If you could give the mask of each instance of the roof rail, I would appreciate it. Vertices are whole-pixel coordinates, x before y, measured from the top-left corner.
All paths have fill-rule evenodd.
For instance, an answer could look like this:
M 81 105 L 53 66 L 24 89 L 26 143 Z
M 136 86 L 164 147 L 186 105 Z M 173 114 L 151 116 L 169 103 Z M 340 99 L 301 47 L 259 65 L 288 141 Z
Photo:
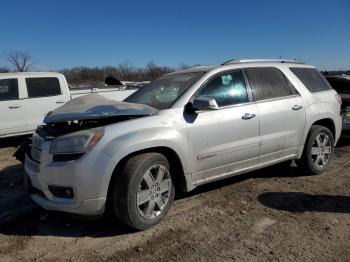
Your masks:
M 296 60 L 280 59 L 232 59 L 220 64 L 223 65 L 231 64 L 248 63 L 261 63 L 268 62 L 285 63 L 304 64 L 305 64 L 305 62 L 300 60 Z

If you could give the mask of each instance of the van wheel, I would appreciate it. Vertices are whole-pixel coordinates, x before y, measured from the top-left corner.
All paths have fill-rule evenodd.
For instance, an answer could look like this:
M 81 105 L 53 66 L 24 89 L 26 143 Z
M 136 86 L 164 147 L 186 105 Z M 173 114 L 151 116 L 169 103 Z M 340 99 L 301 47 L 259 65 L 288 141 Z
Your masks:
M 315 125 L 311 127 L 309 135 L 307 141 L 305 145 L 303 154 L 301 158 L 298 162 L 298 165 L 302 167 L 308 174 L 313 175 L 318 175 L 324 172 L 329 165 L 334 151 L 334 140 L 333 135 L 329 129 L 323 126 Z
M 112 196 L 112 202 L 115 213 L 119 220 L 126 225 L 138 230 L 145 230 L 159 223 L 167 213 L 174 199 L 175 193 L 175 188 L 171 177 L 169 163 L 167 159 L 162 154 L 156 153 L 146 153 L 140 155 L 134 156 L 127 160 L 122 171 L 114 181 L 114 190 Z

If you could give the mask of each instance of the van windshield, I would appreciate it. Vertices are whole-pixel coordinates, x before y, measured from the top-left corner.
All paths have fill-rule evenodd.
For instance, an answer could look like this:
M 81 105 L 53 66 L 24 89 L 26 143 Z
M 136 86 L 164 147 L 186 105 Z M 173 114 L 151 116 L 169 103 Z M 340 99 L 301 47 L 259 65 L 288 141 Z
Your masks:
M 158 78 L 147 85 L 141 88 L 137 91 L 124 100 L 126 102 L 144 104 L 148 105 L 160 110 L 165 109 L 169 109 L 184 92 L 195 83 L 198 79 L 204 75 L 204 72 L 196 72 L 194 73 L 187 73 L 164 76 Z

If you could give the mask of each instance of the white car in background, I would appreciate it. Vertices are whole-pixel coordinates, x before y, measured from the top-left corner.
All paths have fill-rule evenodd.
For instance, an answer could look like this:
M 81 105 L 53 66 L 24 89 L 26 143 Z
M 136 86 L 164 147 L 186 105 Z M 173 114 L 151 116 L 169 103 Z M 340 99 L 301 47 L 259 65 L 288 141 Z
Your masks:
M 121 101 L 138 89 L 125 86 L 111 87 L 94 88 L 70 90 L 64 75 L 52 72 L 27 72 L 25 73 L 0 73 L 0 138 L 15 136 L 33 133 L 37 126 L 42 124 L 46 113 L 55 109 L 70 100 L 77 97 L 91 93 L 97 93 L 113 100 Z

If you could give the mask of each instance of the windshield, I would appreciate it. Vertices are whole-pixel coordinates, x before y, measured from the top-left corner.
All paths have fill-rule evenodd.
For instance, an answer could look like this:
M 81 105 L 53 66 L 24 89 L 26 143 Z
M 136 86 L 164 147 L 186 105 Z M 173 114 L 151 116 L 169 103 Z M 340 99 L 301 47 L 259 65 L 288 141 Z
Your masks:
M 204 75 L 204 72 L 197 72 L 193 73 L 188 73 L 171 75 L 167 76 L 163 76 L 158 78 L 147 85 L 141 88 L 137 91 L 124 100 L 126 102 L 144 104 L 148 105 L 160 110 L 170 108 L 175 101 L 190 87 L 201 77 Z

